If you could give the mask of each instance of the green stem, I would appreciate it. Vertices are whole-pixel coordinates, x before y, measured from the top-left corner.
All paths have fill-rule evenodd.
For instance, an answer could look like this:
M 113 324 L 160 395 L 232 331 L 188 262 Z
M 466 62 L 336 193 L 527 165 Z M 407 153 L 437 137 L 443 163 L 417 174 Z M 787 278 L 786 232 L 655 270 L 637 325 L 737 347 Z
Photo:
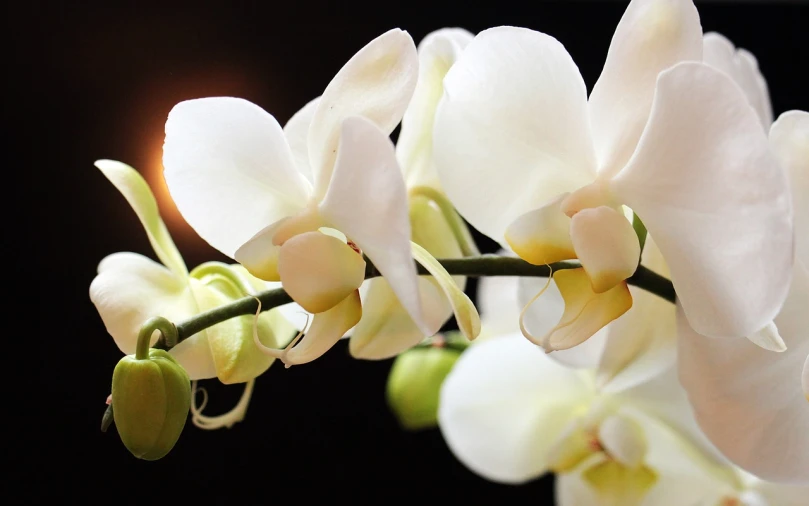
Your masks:
M 136 349 L 135 359 L 144 360 L 149 358 L 149 351 L 152 334 L 157 330 L 161 332 L 160 342 L 165 343 L 165 347 L 170 348 L 174 346 L 179 342 L 187 337 L 179 334 L 177 327 L 170 321 L 163 317 L 152 317 L 143 324 L 139 333 Z
M 577 262 L 569 261 L 539 266 L 530 264 L 521 259 L 488 254 L 475 257 L 456 259 L 443 259 L 437 260 L 442 264 L 449 274 L 469 277 L 494 276 L 546 277 L 559 270 L 577 268 L 581 265 Z M 176 325 L 177 343 L 207 328 L 237 316 L 254 314 L 258 308 L 257 299 L 261 301 L 261 310 L 265 311 L 293 301 L 282 288 L 278 288 L 257 293 L 196 315 Z M 670 302 L 675 302 L 675 294 L 673 286 L 669 280 L 643 266 L 639 266 L 636 272 L 626 281 L 630 284 L 642 288 Z M 375 266 L 367 259 L 365 279 L 370 279 L 381 275 Z M 162 337 L 156 347 L 166 349 L 173 346 Z M 417 270 L 420 275 L 428 275 L 427 271 L 421 266 L 417 264 Z M 147 333 L 150 337 L 153 329 Z
M 466 257 L 476 256 L 480 254 L 477 248 L 474 240 L 466 224 L 457 212 L 454 206 L 444 194 L 440 191 L 428 186 L 417 186 L 409 190 L 410 195 L 415 196 L 423 196 L 436 204 L 439 208 L 450 227 L 461 249 L 462 255 Z

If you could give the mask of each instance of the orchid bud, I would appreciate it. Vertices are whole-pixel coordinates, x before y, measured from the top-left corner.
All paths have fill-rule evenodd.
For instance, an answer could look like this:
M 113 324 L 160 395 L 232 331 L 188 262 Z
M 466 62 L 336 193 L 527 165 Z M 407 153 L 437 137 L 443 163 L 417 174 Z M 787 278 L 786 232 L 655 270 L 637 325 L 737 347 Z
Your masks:
M 462 353 L 456 346 L 447 347 L 442 339 L 438 339 L 430 346 L 413 348 L 397 356 L 390 371 L 387 384 L 387 401 L 402 427 L 409 431 L 436 427 L 441 385 Z
M 147 358 L 139 359 L 132 355 L 124 356 L 114 369 L 112 385 L 112 402 L 115 423 L 122 442 L 133 455 L 144 460 L 157 460 L 163 457 L 173 448 L 185 425 L 190 406 L 191 396 L 190 380 L 188 374 L 170 354 L 162 350 L 150 349 Z

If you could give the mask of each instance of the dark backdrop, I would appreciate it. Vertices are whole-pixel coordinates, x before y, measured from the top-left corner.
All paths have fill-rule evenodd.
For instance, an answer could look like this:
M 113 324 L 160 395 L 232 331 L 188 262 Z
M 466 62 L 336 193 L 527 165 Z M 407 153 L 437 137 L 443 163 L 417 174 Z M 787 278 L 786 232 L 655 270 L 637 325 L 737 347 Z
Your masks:
M 249 503 L 283 501 L 289 495 L 374 500 L 410 494 L 430 500 L 441 489 L 451 497 L 474 500 L 527 498 L 540 504 L 552 504 L 552 478 L 543 478 L 521 488 L 491 484 L 469 472 L 450 454 L 437 430 L 413 434 L 401 431 L 384 403 L 384 385 L 391 361 L 369 362 L 351 360 L 343 342 L 315 363 L 286 370 L 277 365 L 259 378 L 246 420 L 229 430 L 202 431 L 189 424 L 174 450 L 160 462 L 135 460 L 122 445 L 114 429 L 102 435 L 99 423 L 119 352 L 87 297 L 98 261 L 117 250 L 153 255 L 140 224 L 120 194 L 91 164 L 98 158 L 116 158 L 140 169 L 154 189 L 166 221 L 189 266 L 222 257 L 192 233 L 169 200 L 159 171 L 164 122 L 169 109 L 180 100 L 215 95 L 241 96 L 260 105 L 284 123 L 299 107 L 320 93 L 345 61 L 371 39 L 394 26 L 408 30 L 417 42 L 431 30 L 456 25 L 474 32 L 504 24 L 530 27 L 555 35 L 573 55 L 589 87 L 595 82 L 625 2 L 533 2 L 439 3 L 388 2 L 360 7 L 336 2 L 327 7 L 308 2 L 218 2 L 216 6 L 64 2 L 6 3 L 6 36 L 10 37 L 12 73 L 7 79 L 6 122 L 13 130 L 10 147 L 24 155 L 10 170 L 26 179 L 25 204 L 9 221 L 36 219 L 33 240 L 35 268 L 26 267 L 27 284 L 39 293 L 38 333 L 25 344 L 36 353 L 32 372 L 38 376 L 35 390 L 22 386 L 24 430 L 6 436 L 6 444 L 31 439 L 20 452 L 10 453 L 31 497 L 44 493 L 104 501 L 169 497 L 181 502 L 244 499 Z M 809 11 L 804 4 L 698 2 L 704 29 L 720 31 L 756 55 L 770 86 L 775 114 L 794 108 L 808 109 Z M 240 387 L 219 387 L 208 381 L 212 412 L 230 407 L 240 395 Z M 482 241 L 483 250 L 492 251 L 492 242 Z

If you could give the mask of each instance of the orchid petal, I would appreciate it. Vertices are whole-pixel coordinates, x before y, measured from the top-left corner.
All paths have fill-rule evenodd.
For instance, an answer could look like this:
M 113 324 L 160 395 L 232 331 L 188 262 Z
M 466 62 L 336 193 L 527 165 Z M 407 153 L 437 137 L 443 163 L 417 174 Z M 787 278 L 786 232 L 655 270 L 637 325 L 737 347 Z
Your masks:
M 507 227 L 519 216 L 543 205 L 561 193 L 574 190 L 591 182 L 595 174 L 595 158 L 589 134 L 585 86 L 577 67 L 562 45 L 550 36 L 523 28 L 500 27 L 481 31 L 466 48 L 444 78 L 445 92 L 437 110 L 434 128 L 434 157 L 442 187 L 463 217 L 473 226 L 505 247 L 504 235 Z
M 441 392 L 438 417 L 440 429 L 450 449 L 462 463 L 486 479 L 507 483 L 522 483 L 542 475 L 549 469 L 548 454 L 568 423 L 574 418 L 576 409 L 587 405 L 593 393 L 579 373 L 556 363 L 548 358 L 542 350 L 530 344 L 519 333 L 511 336 L 488 340 L 473 344 L 463 353 L 444 382 Z
M 451 304 L 459 329 L 467 339 L 474 340 L 479 334 L 481 330 L 480 316 L 471 300 L 458 285 L 442 265 L 425 249 L 415 243 L 411 243 L 413 258 L 429 272 Z
M 670 302 L 639 288 L 629 287 L 633 302 L 632 307 L 623 315 L 606 327 L 606 344 L 597 366 L 596 383 L 604 392 L 617 392 L 625 390 L 648 380 L 673 366 L 676 359 L 676 335 L 675 308 Z M 662 255 L 652 237 L 648 237 L 642 256 L 642 265 L 665 277 L 670 276 Z
M 809 486 L 789 485 L 761 481 L 753 487 L 757 495 L 763 498 L 768 506 L 805 506 L 806 498 L 809 497 Z
M 669 266 L 673 283 L 691 325 L 700 333 L 714 337 L 745 336 L 760 329 L 775 317 L 786 295 L 793 257 L 792 209 L 787 176 L 773 155 L 756 116 L 738 87 L 724 73 L 701 63 L 681 63 L 661 74 L 650 120 L 633 158 L 612 182 L 612 191 L 638 214 L 657 243 Z
M 308 142 L 308 133 L 316 110 L 320 101 L 320 97 L 312 100 L 292 116 L 284 126 L 283 131 L 288 143 L 298 171 L 311 183 L 313 183 L 313 177 L 309 159 Z
M 256 105 L 242 99 L 218 97 L 185 101 L 176 105 L 168 116 L 163 154 L 164 176 L 172 197 L 184 218 L 204 240 L 232 259 L 236 250 L 266 226 L 301 211 L 309 199 L 310 185 L 296 168 L 293 156 L 281 129 L 274 117 Z
M 796 255 L 805 267 L 809 268 L 809 112 L 794 110 L 781 114 L 771 127 L 769 135 L 770 144 L 778 160 L 789 173 L 792 190 L 795 226 Z
M 361 117 L 352 117 L 344 121 L 338 158 L 329 190 L 320 206 L 321 215 L 332 227 L 341 231 L 352 241 L 358 245 L 388 282 L 403 306 L 424 335 L 433 335 L 438 329 L 428 327 L 423 320 L 418 293 L 417 274 L 410 250 L 411 228 L 408 216 L 408 204 L 405 186 L 395 158 L 393 145 L 387 136 L 369 120 Z
M 589 278 L 582 268 L 560 270 L 552 275 L 565 303 L 564 313 L 559 323 L 537 341 L 546 351 L 564 350 L 580 344 L 596 334 L 600 329 L 626 312 L 632 305 L 632 298 L 626 283 L 621 283 L 602 293 L 593 292 Z
M 631 276 L 639 264 L 641 251 L 637 236 L 632 226 L 624 215 L 607 206 L 601 206 L 596 208 L 585 209 L 575 214 L 570 223 L 570 237 L 578 259 L 590 279 L 592 289 L 596 293 L 603 293 Z
M 133 168 L 120 162 L 111 160 L 96 160 L 95 165 L 123 195 L 138 217 L 146 232 L 151 245 L 160 261 L 177 276 L 187 275 L 188 271 L 181 255 L 177 249 L 159 213 L 157 203 L 148 185 L 141 175 Z
M 390 358 L 420 343 L 426 337 L 415 324 L 392 290 L 389 283 L 382 277 L 366 281 L 367 288 L 363 292 L 363 317 L 351 333 L 349 348 L 351 355 L 356 358 L 374 360 Z M 452 308 L 436 281 L 423 277 L 418 278 L 420 298 L 423 308 L 425 321 L 439 329 L 453 313 Z
M 622 465 L 631 468 L 635 468 L 642 465 L 648 449 L 648 444 L 644 436 L 643 429 L 631 418 L 615 414 L 609 416 L 600 423 L 598 429 L 598 438 L 607 453 Z
M 255 379 L 247 381 L 241 397 L 236 406 L 231 410 L 224 414 L 213 416 L 203 415 L 202 412 L 205 408 L 208 399 L 206 390 L 202 389 L 204 399 L 201 406 L 197 406 L 196 401 L 196 395 L 199 390 L 195 380 L 192 384 L 192 397 L 190 409 L 192 421 L 196 427 L 207 430 L 213 430 L 221 428 L 231 428 L 235 423 L 243 421 L 254 389 Z
M 678 315 L 680 380 L 687 392 L 697 420 L 707 436 L 728 458 L 741 467 L 767 480 L 792 483 L 809 482 L 809 402 L 801 385 L 806 358 L 809 354 L 809 311 L 809 273 L 801 265 L 796 265 L 789 295 L 775 322 L 788 348 L 783 354 L 764 350 L 745 339 L 727 338 L 707 338 L 698 334 L 690 325 L 682 308 L 678 306 Z
M 278 268 L 284 288 L 291 297 L 306 310 L 312 313 L 320 313 L 328 310 L 343 300 L 361 285 L 364 279 L 366 263 L 358 253 L 345 243 L 334 237 L 318 232 L 307 232 L 295 236 L 284 243 L 280 250 L 278 260 Z
M 358 290 L 356 290 L 342 301 L 330 309 L 313 315 L 312 324 L 299 343 L 300 334 L 283 350 L 269 348 L 260 343 L 258 334 L 254 332 L 254 341 L 259 349 L 269 356 L 281 359 L 287 367 L 307 363 L 319 358 L 336 344 L 348 330 L 355 326 L 360 321 L 362 314 L 362 306 Z M 259 303 L 258 312 L 262 308 Z
M 321 198 L 326 194 L 338 154 L 342 126 L 345 119 L 354 116 L 362 116 L 374 123 L 387 137 L 399 123 L 412 96 L 418 78 L 418 56 L 414 42 L 408 33 L 399 29 L 393 29 L 376 38 L 360 50 L 348 61 L 331 81 L 322 95 L 312 119 L 308 135 L 309 160 L 313 171 L 316 198 Z
M 159 315 L 175 322 L 182 321 L 195 315 L 199 310 L 187 278 L 179 278 L 165 267 L 141 255 L 133 253 L 116 253 L 105 258 L 99 266 L 99 273 L 90 284 L 90 298 L 98 311 L 107 330 L 123 353 L 134 354 L 141 326 L 150 318 Z M 216 373 L 207 340 L 207 335 L 204 331 L 186 339 L 170 351 L 186 370 L 192 379 L 201 379 L 215 377 Z M 151 344 L 155 343 L 160 333 L 155 332 Z
M 758 331 L 748 336 L 747 336 L 750 341 L 766 350 L 776 352 L 782 352 L 786 350 L 786 345 L 779 333 L 776 325 L 772 321 Z
M 729 75 L 744 92 L 750 105 L 755 109 L 764 128 L 768 130 L 773 121 L 773 116 L 767 83 L 759 69 L 757 61 L 752 54 L 742 49 L 737 50 L 731 41 L 717 32 L 709 32 L 704 35 L 703 42 L 703 62 Z
M 273 239 L 280 228 L 289 219 L 285 218 L 267 226 L 243 244 L 235 251 L 233 258 L 240 264 L 252 275 L 264 281 L 280 281 L 280 275 L 278 271 L 280 248 Z
M 490 276 L 479 278 L 477 288 L 477 307 L 481 316 L 481 322 L 482 332 L 480 338 L 499 336 L 519 332 L 519 325 L 520 309 L 524 306 L 520 304 L 518 296 L 520 288 L 519 283 L 523 278 L 508 276 Z
M 443 79 L 449 69 L 458 58 L 464 47 L 473 39 L 473 35 L 465 30 L 457 28 L 445 28 L 428 34 L 418 45 L 419 70 L 418 79 L 413 95 L 402 120 L 402 125 L 396 147 L 396 153 L 408 187 L 427 186 L 438 189 L 440 185 L 433 161 L 433 128 L 436 110 L 443 93 Z
M 548 334 L 562 319 L 565 309 L 565 302 L 555 282 L 551 281 L 544 293 L 534 303 L 530 302 L 546 283 L 546 279 L 523 277 L 519 279 L 518 299 L 520 307 L 525 309 L 523 313 L 523 326 L 531 334 L 535 336 Z M 555 351 L 549 355 L 552 359 L 566 366 L 579 369 L 595 369 L 603 352 L 607 335 L 607 328 L 603 328 L 594 335 L 582 343 L 570 349 Z M 482 278 L 486 280 L 497 278 Z
M 702 30 L 697 10 L 691 0 L 633 0 L 627 8 L 615 31 L 601 76 L 595 85 L 589 99 L 589 110 L 595 148 L 599 164 L 599 171 L 612 176 L 625 165 L 634 151 L 650 113 L 658 74 L 673 65 L 685 60 L 702 61 Z
M 571 238 L 570 227 L 571 219 L 561 211 L 560 204 L 567 194 L 562 194 L 545 205 L 522 215 L 516 218 L 506 229 L 504 236 L 512 250 L 521 258 L 535 265 L 544 265 L 576 258 L 576 254 Z

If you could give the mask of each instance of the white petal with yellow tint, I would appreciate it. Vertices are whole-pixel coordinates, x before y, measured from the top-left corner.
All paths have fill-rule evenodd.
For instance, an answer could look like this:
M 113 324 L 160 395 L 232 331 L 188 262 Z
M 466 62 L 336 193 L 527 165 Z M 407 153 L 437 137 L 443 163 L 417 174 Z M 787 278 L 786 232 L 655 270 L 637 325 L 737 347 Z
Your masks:
M 621 169 L 632 155 L 649 116 L 658 74 L 676 63 L 687 60 L 701 61 L 702 57 L 702 32 L 698 11 L 691 0 L 633 0 L 627 8 L 615 31 L 601 76 L 595 85 L 589 99 L 589 111 L 594 143 L 600 170 L 609 176 Z
M 301 307 L 312 313 L 318 313 L 328 310 L 339 303 L 363 283 L 365 271 L 365 262 L 360 255 L 344 242 L 334 237 L 318 232 L 307 232 L 293 237 L 281 246 L 278 261 L 278 269 L 284 289 Z
M 443 94 L 443 78 L 459 56 L 464 47 L 473 39 L 473 35 L 467 31 L 459 28 L 445 28 L 430 33 L 422 39 L 418 47 L 419 69 L 418 80 L 411 100 L 403 117 L 401 130 L 397 140 L 396 153 L 408 187 L 427 186 L 438 189 L 440 185 L 433 161 L 433 128 L 436 109 Z
M 411 230 L 408 214 L 408 200 L 403 178 L 396 162 L 393 145 L 385 133 L 367 119 L 359 116 L 344 120 L 338 157 L 332 181 L 320 208 L 320 213 L 331 227 L 341 231 L 363 251 L 388 282 L 401 303 L 424 335 L 433 335 L 439 328 L 429 327 L 423 319 L 418 293 L 417 273 L 410 250 Z
M 791 483 L 809 482 L 809 403 L 801 384 L 809 349 L 809 273 L 798 264 L 795 268 L 789 296 L 775 322 L 787 347 L 786 351 L 778 353 L 762 349 L 746 339 L 730 338 L 707 338 L 696 333 L 688 323 L 682 310 L 678 307 L 679 355 L 679 378 L 687 392 L 697 420 L 705 434 L 727 457 L 742 468 L 767 480 Z
M 208 395 L 206 389 L 199 389 L 196 380 L 192 384 L 192 395 L 190 409 L 192 423 L 197 427 L 206 430 L 215 430 L 221 428 L 230 428 L 236 423 L 243 421 L 255 386 L 255 379 L 248 381 L 245 385 L 244 390 L 236 406 L 232 409 L 224 414 L 211 416 L 202 413 L 206 406 L 208 401 Z M 198 406 L 196 402 L 197 392 L 201 390 L 203 394 L 203 402 Z
M 362 314 L 362 307 L 358 290 L 354 292 L 329 310 L 314 315 L 312 323 L 305 335 L 299 340 L 300 336 L 294 340 L 283 350 L 266 347 L 260 341 L 257 333 L 253 333 L 254 341 L 260 350 L 269 356 L 281 359 L 287 367 L 311 362 L 324 354 L 342 338 L 345 333 L 360 321 Z
M 520 288 L 519 284 L 521 280 L 530 278 L 524 278 L 508 276 L 488 276 L 478 278 L 476 305 L 481 317 L 481 334 L 480 338 L 500 336 L 514 333 L 519 331 L 519 322 L 520 312 L 524 304 L 520 304 L 519 294 Z M 540 286 L 531 296 L 542 287 Z
M 231 259 L 238 248 L 265 227 L 285 217 L 296 214 L 308 203 L 311 185 L 298 170 L 283 131 L 274 117 L 256 105 L 240 98 L 216 97 L 185 101 L 176 105 L 168 115 L 163 153 L 164 176 L 172 197 L 183 217 L 203 239 Z
M 479 334 L 481 330 L 481 324 L 479 315 L 475 306 L 469 298 L 453 279 L 442 265 L 427 251 L 416 243 L 411 243 L 413 258 L 425 268 L 440 287 L 451 304 L 459 329 L 467 339 L 474 340 Z
M 600 423 L 598 429 L 598 438 L 605 451 L 613 458 L 625 467 L 636 468 L 643 464 L 648 447 L 643 430 L 639 424 L 629 417 L 616 414 L 609 416 Z
M 675 308 L 672 303 L 637 287 L 629 286 L 633 301 L 633 305 L 627 312 L 604 329 L 606 336 L 606 345 L 597 365 L 596 384 L 606 392 L 620 392 L 644 382 L 673 366 L 676 359 L 676 337 Z M 648 236 L 642 255 L 642 265 L 665 277 L 669 277 L 668 269 L 653 238 Z
M 554 280 L 548 285 L 544 292 L 535 302 L 530 301 L 546 286 L 546 278 L 520 277 L 518 283 L 518 289 L 519 309 L 524 309 L 522 322 L 525 329 L 533 336 L 539 336 L 547 334 L 561 321 L 565 308 L 564 300 Z M 549 356 L 553 359 L 569 367 L 580 369 L 594 369 L 598 364 L 606 342 L 606 328 L 600 330 L 593 336 L 584 342 L 570 349 L 554 351 Z M 515 322 L 519 321 L 519 313 Z M 497 278 L 482 278 L 488 280 Z M 484 319 L 484 332 L 486 323 Z
M 451 451 L 466 466 L 486 479 L 506 483 L 522 483 L 540 476 L 549 470 L 548 454 L 574 416 L 575 410 L 588 406 L 593 394 L 590 386 L 581 374 L 549 359 L 542 350 L 528 342 L 519 333 L 510 336 L 474 343 L 463 353 L 442 385 L 438 417 L 440 429 Z
M 418 56 L 414 42 L 408 33 L 399 29 L 392 29 L 368 43 L 349 60 L 334 77 L 322 95 L 313 116 L 308 136 L 309 158 L 313 172 L 316 198 L 321 198 L 326 194 L 338 154 L 343 120 L 353 116 L 362 116 L 372 122 L 388 136 L 401 120 L 416 85 L 418 74 Z
M 133 168 L 120 162 L 111 160 L 96 160 L 95 165 L 122 194 L 135 212 L 144 228 L 155 253 L 162 263 L 167 267 L 177 276 L 183 276 L 188 274 L 186 266 L 169 233 L 159 213 L 157 203 L 148 185 L 141 175 Z
M 568 194 L 562 194 L 541 207 L 530 211 L 518 217 L 507 227 L 504 237 L 510 247 L 520 258 L 535 265 L 544 265 L 564 260 L 575 259 L 576 255 L 570 233 L 570 227 L 571 219 L 561 211 L 560 203 Z
M 772 126 L 769 133 L 770 144 L 782 166 L 786 168 L 790 177 L 793 199 L 796 252 L 797 258 L 809 269 L 809 112 L 793 110 L 781 114 Z
M 592 288 L 595 293 L 603 293 L 629 277 L 635 272 L 640 261 L 640 247 L 637 236 L 631 224 L 622 214 L 607 206 L 602 206 L 595 208 L 585 209 L 575 214 L 570 222 L 570 237 L 578 259 L 590 279 Z
M 377 278 L 366 281 L 367 287 L 363 292 L 363 317 L 351 333 L 349 344 L 349 351 L 355 358 L 376 360 L 392 357 L 420 343 L 426 337 L 417 327 L 384 278 Z M 442 326 L 453 313 L 452 308 L 443 292 L 435 281 L 425 277 L 419 277 L 418 281 L 424 319 L 437 327 Z
M 759 69 L 757 61 L 753 55 L 743 49 L 736 49 L 731 41 L 717 32 L 709 32 L 703 36 L 703 62 L 726 73 L 742 88 L 750 104 L 756 111 L 765 130 L 769 130 L 773 120 L 773 116 L 767 83 Z
M 758 119 L 741 91 L 726 74 L 702 63 L 682 63 L 660 74 L 656 95 L 649 123 L 630 162 L 612 181 L 612 191 L 638 214 L 657 243 L 671 271 L 672 281 L 691 325 L 699 332 L 714 337 L 741 337 L 757 331 L 774 318 L 786 296 L 793 258 L 792 206 L 787 175 L 772 153 Z
M 434 158 L 442 187 L 463 217 L 474 227 L 506 247 L 504 236 L 507 227 L 518 217 L 543 205 L 558 195 L 590 183 L 595 175 L 595 159 L 589 132 L 585 84 L 572 58 L 557 40 L 547 35 L 523 28 L 497 27 L 480 32 L 461 54 L 444 79 L 444 95 L 439 104 L 434 125 Z
M 778 331 L 778 329 L 774 322 L 770 322 L 757 332 L 747 336 L 750 341 L 766 350 L 776 352 L 782 352 L 786 350 L 786 345 L 783 340 Z
M 542 337 L 526 336 L 540 345 L 547 351 L 564 350 L 579 345 L 597 333 L 600 329 L 626 312 L 632 305 L 632 298 L 626 283 L 620 283 L 611 289 L 601 293 L 593 292 L 588 276 L 582 268 L 559 270 L 552 276 L 564 300 L 565 306 L 561 321 Z
M 312 169 L 310 165 L 308 147 L 308 133 L 315 112 L 320 100 L 320 96 L 310 101 L 290 118 L 284 126 L 283 131 L 288 143 L 298 171 L 311 183 L 313 183 Z
M 280 281 L 278 266 L 280 248 L 274 240 L 275 236 L 279 229 L 289 218 L 285 218 L 264 228 L 235 251 L 233 258 L 240 264 L 253 276 L 265 281 Z
M 150 318 L 161 315 L 173 322 L 180 322 L 197 314 L 199 310 L 186 278 L 179 278 L 165 267 L 141 255 L 133 253 L 116 253 L 105 258 L 99 265 L 99 273 L 90 284 L 90 298 L 98 311 L 107 330 L 123 353 L 134 354 L 141 326 Z M 207 336 L 202 332 L 183 341 L 171 351 L 193 379 L 204 379 L 216 376 L 207 341 Z M 159 333 L 155 332 L 152 344 L 158 339 Z

